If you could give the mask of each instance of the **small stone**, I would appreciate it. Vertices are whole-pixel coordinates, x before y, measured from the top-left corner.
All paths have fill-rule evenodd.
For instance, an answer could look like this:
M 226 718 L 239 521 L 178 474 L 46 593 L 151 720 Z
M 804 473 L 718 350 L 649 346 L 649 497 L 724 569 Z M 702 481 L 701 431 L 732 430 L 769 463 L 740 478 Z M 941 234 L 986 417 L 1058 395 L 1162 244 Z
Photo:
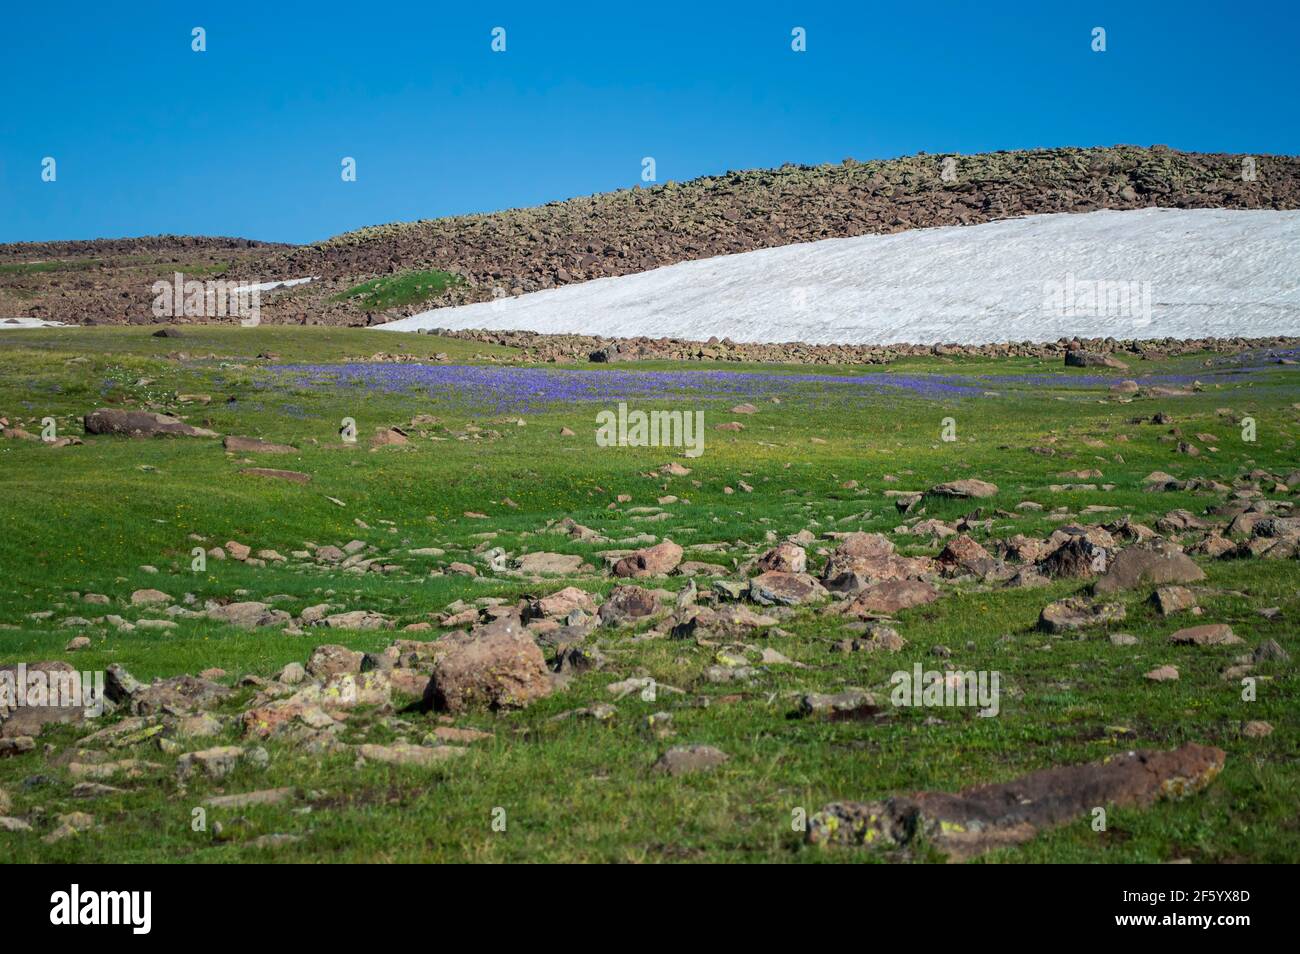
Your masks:
M 1265 738 L 1272 734 L 1274 727 L 1268 721 L 1253 720 L 1246 723 L 1242 726 L 1242 735 L 1248 738 Z
M 1169 636 L 1169 642 L 1177 644 L 1190 644 L 1200 646 L 1235 645 L 1245 641 L 1235 635 L 1230 626 L 1223 624 L 1208 624 L 1179 630 Z
M 164 592 L 154 589 L 141 589 L 133 592 L 130 599 L 131 605 L 152 605 L 170 603 L 172 602 L 172 597 Z
M 654 766 L 655 771 L 675 777 L 684 775 L 710 771 L 729 760 L 729 756 L 719 749 L 705 745 L 690 745 L 671 748 L 658 759 Z
M 1161 586 L 1153 593 L 1152 601 L 1161 615 L 1166 616 L 1192 609 L 1197 606 L 1196 598 L 1190 589 L 1182 586 Z

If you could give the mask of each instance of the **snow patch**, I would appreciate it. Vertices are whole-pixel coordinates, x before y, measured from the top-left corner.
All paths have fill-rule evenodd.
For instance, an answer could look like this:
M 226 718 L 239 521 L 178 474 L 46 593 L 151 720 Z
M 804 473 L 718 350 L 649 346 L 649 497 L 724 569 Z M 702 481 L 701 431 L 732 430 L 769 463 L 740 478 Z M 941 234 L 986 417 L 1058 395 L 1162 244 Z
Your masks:
M 1053 341 L 1064 336 L 1133 338 L 1300 335 L 1300 211 L 1154 209 L 1050 214 L 979 224 L 825 240 L 681 263 L 633 275 L 602 279 L 490 302 L 433 310 L 375 327 L 388 331 L 491 329 L 628 337 L 645 336 L 704 340 L 712 336 L 747 342 L 977 344 L 1016 341 Z M 1114 288 L 1121 285 L 1149 298 L 1150 309 L 1115 307 Z M 1099 291 L 1100 306 L 1088 308 L 1088 288 Z M 1061 307 L 1066 287 L 1073 297 Z
M 40 319 L 32 317 L 11 317 L 7 318 L 0 318 L 0 330 L 51 327 L 69 327 L 65 323 Z
M 251 284 L 241 284 L 238 288 L 243 292 L 259 292 L 291 287 L 318 280 L 319 276 Z

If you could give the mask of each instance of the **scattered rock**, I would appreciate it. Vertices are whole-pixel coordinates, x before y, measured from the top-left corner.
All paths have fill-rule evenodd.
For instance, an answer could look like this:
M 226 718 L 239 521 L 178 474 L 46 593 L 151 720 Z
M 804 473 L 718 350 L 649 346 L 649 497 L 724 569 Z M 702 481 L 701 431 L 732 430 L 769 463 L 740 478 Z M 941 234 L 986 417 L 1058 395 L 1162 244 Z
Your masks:
M 236 436 L 228 436 L 223 439 L 223 446 L 225 450 L 235 453 L 255 453 L 286 454 L 297 453 L 299 449 L 294 446 L 269 442 L 256 438 Z
M 757 568 L 761 571 L 775 571 L 789 573 L 801 574 L 807 572 L 807 551 L 802 547 L 790 542 L 784 542 L 767 551 L 758 559 Z
M 359 673 L 364 654 L 340 645 L 329 644 L 315 647 L 306 666 L 306 672 L 316 678 L 325 679 L 340 673 Z
M 356 750 L 359 757 L 367 761 L 407 766 L 432 767 L 468 753 L 470 749 L 450 745 L 422 746 L 401 742 L 388 745 L 370 744 L 359 745 Z
M 1187 644 L 1201 646 L 1236 645 L 1245 642 L 1241 638 L 1235 635 L 1230 626 L 1223 624 L 1208 624 L 1181 629 L 1170 635 L 1169 642 L 1177 644 Z
M 799 605 L 824 599 L 830 594 L 812 577 L 806 573 L 784 572 L 774 570 L 763 573 L 749 581 L 749 595 L 753 601 L 762 605 Z
M 1104 594 L 1137 587 L 1146 584 L 1178 584 L 1198 581 L 1205 579 L 1205 574 L 1190 557 L 1180 551 L 1147 547 L 1129 547 L 1116 554 L 1104 574 L 1093 585 L 1094 592 Z
M 90 434 L 122 435 L 133 437 L 171 436 L 218 437 L 216 432 L 191 426 L 177 418 L 153 412 L 112 409 L 98 409 L 84 416 L 83 423 L 86 432 Z
M 633 622 L 653 615 L 660 610 L 659 599 L 656 594 L 639 586 L 625 585 L 614 588 L 600 607 L 598 615 L 603 625 L 615 626 Z
M 665 752 L 654 765 L 654 770 L 674 777 L 709 771 L 726 762 L 729 758 L 722 750 L 706 745 L 676 746 Z
M 212 620 L 245 629 L 249 629 L 286 624 L 292 617 L 288 612 L 275 609 L 263 602 L 247 601 L 212 607 L 207 612 L 207 616 Z
M 131 594 L 130 601 L 132 605 L 141 606 L 172 603 L 172 597 L 164 592 L 154 589 L 141 589 L 135 591 Z
M 1047 632 L 1056 634 L 1063 633 L 1124 620 L 1126 616 L 1125 607 L 1121 604 L 1094 603 L 1080 597 L 1071 597 L 1048 604 L 1041 612 L 1038 623 L 1039 628 Z
M 980 499 L 995 496 L 998 492 L 998 487 L 992 483 L 977 479 L 963 479 L 935 485 L 926 492 L 931 495 L 958 498 L 975 498 Z
M 1193 609 L 1197 607 L 1196 597 L 1190 589 L 1180 586 L 1164 586 L 1158 588 L 1152 595 L 1152 601 L 1161 615 L 1166 616 Z
M 878 615 L 892 615 L 902 610 L 934 602 L 939 598 L 939 591 L 928 582 L 913 580 L 888 580 L 865 587 L 845 608 L 846 613 L 863 617 Z
M 446 652 L 436 664 L 430 688 L 434 705 L 439 709 L 455 713 L 477 707 L 494 709 L 523 707 L 551 693 L 552 685 L 543 655 L 518 616 L 510 615 L 498 619 L 466 635 L 453 634 L 440 641 L 440 645 L 448 644 Z
M 955 793 L 923 792 L 870 803 L 831 803 L 809 819 L 806 838 L 810 843 L 860 845 L 887 850 L 905 849 L 921 841 L 956 861 L 970 858 L 992 849 L 1025 843 L 1041 832 L 1087 816 L 1097 805 L 1144 809 L 1164 799 L 1179 799 L 1205 789 L 1222 770 L 1226 756 L 1219 748 L 1190 744 L 1171 751 L 1142 751 L 1117 753 L 1102 761 L 1037 771 L 1005 783 L 977 786 Z
M 683 555 L 682 548 L 670 540 L 665 539 L 657 545 L 639 550 L 619 560 L 613 568 L 614 576 L 626 578 L 640 578 L 669 575 L 680 563 Z

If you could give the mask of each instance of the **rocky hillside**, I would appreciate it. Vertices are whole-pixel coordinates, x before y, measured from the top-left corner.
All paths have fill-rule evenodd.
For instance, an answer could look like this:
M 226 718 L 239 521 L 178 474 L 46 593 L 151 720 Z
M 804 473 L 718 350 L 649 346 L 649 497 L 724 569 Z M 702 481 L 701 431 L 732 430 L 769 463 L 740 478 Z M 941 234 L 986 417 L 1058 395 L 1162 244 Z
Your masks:
M 0 318 L 21 316 L 77 324 L 152 323 L 153 283 L 161 279 L 171 280 L 176 271 L 203 281 L 233 269 L 256 270 L 256 263 L 286 246 L 239 238 L 162 235 L 134 238 L 19 243 L 0 245 Z
M 271 277 L 376 275 L 416 268 L 443 268 L 465 276 L 467 284 L 446 294 L 444 304 L 491 298 L 493 288 L 518 294 L 596 278 L 629 274 L 683 261 L 808 241 L 937 226 L 971 224 L 1028 214 L 1159 207 L 1300 208 L 1300 157 L 1256 157 L 1255 181 L 1242 181 L 1242 156 L 1183 153 L 1168 148 L 1124 147 L 1027 151 L 953 157 L 920 155 L 891 160 L 748 171 L 582 197 L 528 209 L 372 227 L 340 235 L 322 244 L 280 252 L 265 263 Z M 952 174 L 944 179 L 945 159 Z
M 239 240 L 164 238 L 93 243 L 101 252 L 77 243 L 0 246 L 0 305 L 5 313 L 76 322 L 151 322 L 149 283 L 130 270 L 114 274 L 12 273 L 4 264 L 49 257 L 130 256 L 142 244 L 157 265 L 194 260 L 213 268 L 225 261 L 227 270 L 202 275 L 260 281 L 318 276 L 322 281 L 265 297 L 262 320 L 282 323 L 374 324 L 430 308 L 524 293 L 602 277 L 626 275 L 684 261 L 822 239 L 981 222 L 1031 214 L 1149 207 L 1300 209 L 1300 157 L 1255 156 L 1255 177 L 1244 181 L 1242 155 L 1183 153 L 1163 147 L 1120 147 L 1023 151 L 964 156 L 920 155 L 895 159 L 737 172 L 577 198 L 533 208 L 369 227 L 312 246 L 270 247 Z M 446 270 L 465 279 L 427 302 L 378 314 L 336 296 L 364 280 L 420 269 Z M 190 247 L 207 241 L 244 243 L 228 255 L 223 248 Z

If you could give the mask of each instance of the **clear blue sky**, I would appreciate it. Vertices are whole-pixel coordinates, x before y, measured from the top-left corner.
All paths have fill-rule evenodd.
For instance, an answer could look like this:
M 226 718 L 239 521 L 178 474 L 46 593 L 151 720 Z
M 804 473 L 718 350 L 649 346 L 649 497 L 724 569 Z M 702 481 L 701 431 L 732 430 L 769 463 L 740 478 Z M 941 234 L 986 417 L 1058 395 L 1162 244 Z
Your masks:
M 1199 151 L 1300 154 L 1300 3 L 1029 0 L 1024 2 L 642 3 L 237 2 L 34 3 L 6 0 L 0 16 L 0 242 L 177 233 L 307 242 L 368 224 L 529 205 L 632 185 L 639 180 L 642 156 L 655 156 L 659 182 L 743 168 L 951 151 L 970 152 L 1056 145 L 1162 144 Z M 792 53 L 790 31 L 806 27 L 808 52 Z M 490 51 L 492 27 L 506 27 L 507 52 Z M 191 52 L 193 26 L 207 29 L 207 53 Z M 357 159 L 357 182 L 340 180 L 342 157 Z M 1095 25 L 1107 29 L 1107 52 L 1089 49 Z M 41 182 L 41 160 L 57 160 L 57 182 Z

